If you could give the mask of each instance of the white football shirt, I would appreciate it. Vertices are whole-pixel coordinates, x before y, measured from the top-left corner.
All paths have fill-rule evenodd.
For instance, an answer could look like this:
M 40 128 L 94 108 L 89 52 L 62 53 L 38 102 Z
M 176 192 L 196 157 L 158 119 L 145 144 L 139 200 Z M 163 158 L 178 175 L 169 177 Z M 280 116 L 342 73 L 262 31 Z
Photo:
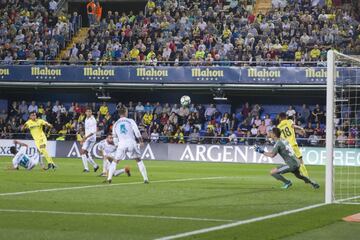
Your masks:
M 118 144 L 121 144 L 129 142 L 135 142 L 135 138 L 141 138 L 141 135 L 139 130 L 138 127 L 133 119 L 128 119 L 130 118 L 123 117 L 116 121 L 116 122 L 113 127 L 113 133 L 114 139 L 115 137 L 118 142 Z
M 115 152 L 116 150 L 116 146 L 115 144 L 111 144 L 105 139 L 103 140 L 99 143 L 98 148 L 99 150 L 104 152 L 104 155 L 110 155 L 110 154 Z
M 86 137 L 93 133 L 93 134 L 88 140 L 92 141 L 96 141 L 97 124 L 96 119 L 95 120 L 94 116 L 89 117 L 91 118 L 86 118 L 85 121 L 85 135 Z
M 30 163 L 31 159 L 26 153 L 27 147 L 23 146 L 21 146 L 17 153 L 14 157 L 12 161 L 14 169 L 20 166 L 25 167 L 23 168 L 28 168 L 28 167 Z

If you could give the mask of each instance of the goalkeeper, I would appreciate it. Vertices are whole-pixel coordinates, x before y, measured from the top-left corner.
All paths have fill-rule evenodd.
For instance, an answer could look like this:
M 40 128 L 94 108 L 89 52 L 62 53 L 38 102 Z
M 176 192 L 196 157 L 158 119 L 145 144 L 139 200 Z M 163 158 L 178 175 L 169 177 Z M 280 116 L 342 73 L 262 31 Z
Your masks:
M 46 149 L 47 139 L 45 134 L 43 130 L 43 126 L 46 126 L 52 128 L 51 124 L 41 119 L 37 119 L 36 112 L 31 112 L 29 116 L 29 120 L 25 123 L 22 130 L 27 129 L 29 129 L 32 136 L 35 142 L 35 144 L 39 151 L 45 158 L 48 163 L 48 168 L 45 170 L 52 169 L 50 168 L 55 169 L 56 167 L 51 157 L 47 151 Z
M 270 134 L 275 141 L 275 146 L 271 152 L 266 152 L 260 147 L 255 145 L 254 148 L 256 152 L 263 154 L 268 157 L 274 158 L 278 153 L 284 160 L 286 164 L 281 165 L 271 170 L 271 174 L 274 178 L 283 182 L 284 184 L 282 188 L 287 189 L 292 186 L 292 182 L 282 175 L 290 172 L 294 174 L 298 178 L 302 180 L 306 183 L 311 184 L 313 188 L 317 189 L 321 186 L 307 177 L 302 175 L 299 170 L 300 168 L 300 161 L 295 156 L 295 154 L 292 148 L 286 140 L 280 139 L 281 134 L 281 130 L 278 128 L 274 128 Z

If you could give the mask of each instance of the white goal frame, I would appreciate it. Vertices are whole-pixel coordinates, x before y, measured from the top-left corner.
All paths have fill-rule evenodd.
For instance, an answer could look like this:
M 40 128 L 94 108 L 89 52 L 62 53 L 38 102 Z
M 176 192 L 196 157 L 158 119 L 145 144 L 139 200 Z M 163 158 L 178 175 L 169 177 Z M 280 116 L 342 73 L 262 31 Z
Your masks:
M 326 93 L 327 91 L 326 98 L 326 165 L 325 188 L 325 203 L 329 204 L 332 203 L 334 199 L 333 194 L 333 163 L 334 157 L 333 159 L 334 143 L 334 108 L 334 84 L 336 77 L 335 54 L 334 50 L 329 50 L 327 54 L 327 82 Z
M 336 56 L 339 56 L 345 59 L 352 61 L 360 62 L 360 59 L 340 53 L 334 50 L 329 50 L 327 53 L 327 68 L 326 107 L 326 164 L 325 172 L 325 204 L 340 203 L 347 199 L 342 199 L 338 201 L 335 198 L 334 167 L 334 158 L 335 134 L 335 119 L 336 83 L 337 74 L 336 67 Z M 360 199 L 360 195 L 353 198 L 356 199 Z

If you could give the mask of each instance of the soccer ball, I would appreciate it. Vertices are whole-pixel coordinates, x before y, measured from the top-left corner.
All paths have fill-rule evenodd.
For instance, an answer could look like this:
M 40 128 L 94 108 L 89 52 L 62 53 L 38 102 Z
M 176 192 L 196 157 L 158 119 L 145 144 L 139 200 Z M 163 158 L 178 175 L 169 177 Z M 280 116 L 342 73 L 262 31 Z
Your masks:
M 181 97 L 180 102 L 182 106 L 188 106 L 191 102 L 191 98 L 189 96 L 185 95 Z

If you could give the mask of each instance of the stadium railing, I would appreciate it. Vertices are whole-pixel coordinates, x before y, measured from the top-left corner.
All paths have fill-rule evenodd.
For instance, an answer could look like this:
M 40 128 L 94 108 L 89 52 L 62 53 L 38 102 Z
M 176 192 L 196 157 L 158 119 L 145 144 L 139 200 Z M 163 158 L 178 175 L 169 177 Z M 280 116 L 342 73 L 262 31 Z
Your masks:
M 279 67 L 279 66 L 286 67 L 298 67 L 302 66 L 311 67 L 326 67 L 321 62 L 315 61 L 306 61 L 302 62 L 294 61 L 263 61 L 259 62 L 245 61 L 214 61 L 210 63 L 202 61 L 159 61 L 154 64 L 152 63 L 133 61 L 100 60 L 84 61 L 76 61 L 76 63 L 72 63 L 68 60 L 35 60 L 36 63 L 40 65 L 88 65 L 90 64 L 96 66 L 121 66 L 125 65 L 140 66 L 210 66 L 225 66 L 223 67 L 232 66 L 257 66 L 272 67 L 270 66 Z M 0 60 L 0 65 L 26 65 L 33 64 L 34 61 L 22 60 L 16 60 L 9 64 L 9 62 L 4 60 Z M 70 33 L 69 38 L 75 34 Z

